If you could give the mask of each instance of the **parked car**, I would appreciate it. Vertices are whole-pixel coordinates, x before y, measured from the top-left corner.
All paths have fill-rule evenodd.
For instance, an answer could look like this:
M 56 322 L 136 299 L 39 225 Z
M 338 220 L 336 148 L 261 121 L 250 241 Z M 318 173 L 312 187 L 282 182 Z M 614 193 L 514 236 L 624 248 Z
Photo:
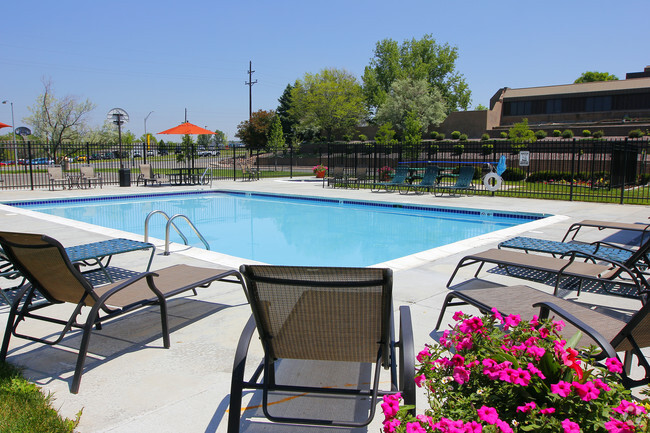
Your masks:
M 155 156 L 155 152 L 152 150 L 148 150 L 147 152 L 147 156 Z
M 133 158 L 138 158 L 142 157 L 141 153 L 137 151 L 134 151 L 132 155 Z
M 198 156 L 203 156 L 201 157 L 210 156 L 219 156 L 220 154 L 221 153 L 217 150 L 202 150 L 198 152 Z
M 165 150 L 159 150 L 157 155 L 164 156 L 168 155 L 168 152 Z

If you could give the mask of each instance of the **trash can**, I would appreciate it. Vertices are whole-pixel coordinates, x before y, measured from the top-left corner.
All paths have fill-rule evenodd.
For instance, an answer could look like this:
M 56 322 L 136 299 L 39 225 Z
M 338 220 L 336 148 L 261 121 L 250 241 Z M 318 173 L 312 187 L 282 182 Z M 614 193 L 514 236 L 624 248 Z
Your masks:
M 131 173 L 130 169 L 119 168 L 119 186 L 122 187 L 130 187 L 131 183 Z

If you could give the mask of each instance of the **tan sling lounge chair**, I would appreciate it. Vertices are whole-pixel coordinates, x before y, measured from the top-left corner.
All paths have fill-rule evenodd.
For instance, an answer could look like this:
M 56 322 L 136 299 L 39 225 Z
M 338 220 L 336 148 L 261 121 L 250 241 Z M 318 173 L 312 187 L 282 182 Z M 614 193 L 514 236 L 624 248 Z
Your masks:
M 94 167 L 90 165 L 83 165 L 80 167 L 81 177 L 80 183 L 82 187 L 88 186 L 90 188 L 92 184 L 99 185 L 102 189 L 103 182 L 101 174 L 95 172 Z
M 407 306 L 400 307 L 400 326 L 399 341 L 395 341 L 393 328 L 392 273 L 390 269 L 370 268 L 334 268 L 243 265 L 240 270 L 246 282 L 245 292 L 253 313 L 240 338 L 235 357 L 231 389 L 228 428 L 229 433 L 239 432 L 243 389 L 262 389 L 262 410 L 268 419 L 275 422 L 334 426 L 361 427 L 370 423 L 374 415 L 378 396 L 401 391 L 406 404 L 415 405 L 414 358 L 410 313 Z M 276 383 L 275 361 L 280 359 L 316 360 L 375 364 L 375 374 L 369 389 L 302 386 Z M 284 395 L 340 395 L 365 396 L 369 402 L 368 417 L 365 421 L 351 422 L 325 418 L 328 411 L 324 411 L 321 419 L 292 418 L 279 416 L 277 408 L 272 415 L 268 402 L 269 394 L 278 392 Z M 245 367 L 249 344 L 256 328 L 264 351 L 264 359 L 249 381 L 244 380 Z M 379 390 L 379 373 L 382 366 L 391 371 L 391 386 L 389 390 Z
M 576 236 L 582 227 L 591 227 L 596 228 L 599 230 L 609 229 L 618 230 L 626 230 L 630 231 L 641 232 L 641 238 L 640 243 L 644 242 L 646 234 L 650 231 L 650 224 L 639 224 L 619 222 L 594 220 L 585 220 L 575 223 L 570 226 L 562 240 L 563 243 L 572 233 L 571 240 L 575 239 Z
M 520 314 L 522 319 L 530 320 L 535 313 L 541 318 L 555 316 L 555 320 L 563 320 L 567 325 L 561 333 L 568 339 L 579 330 L 584 334 L 578 346 L 596 345 L 602 349 L 600 359 L 612 357 L 617 358 L 617 352 L 625 352 L 623 381 L 623 385 L 629 388 L 640 386 L 650 382 L 650 365 L 640 349 L 650 346 L 650 302 L 646 304 L 626 321 L 621 320 L 585 307 L 575 302 L 556 297 L 550 294 L 525 286 L 510 286 L 485 288 L 456 290 L 449 293 L 445 300 L 435 329 L 439 329 L 447 307 L 469 304 L 488 314 L 494 307 L 502 314 Z M 638 379 L 629 377 L 633 357 L 637 357 L 637 363 L 644 371 L 644 377 Z
M 170 348 L 166 298 L 199 287 L 205 287 L 217 280 L 241 282 L 239 272 L 231 269 L 212 269 L 183 265 L 177 265 L 152 272 L 145 272 L 125 280 L 94 288 L 70 261 L 63 246 L 57 241 L 45 235 L 5 232 L 0 232 L 0 243 L 8 259 L 28 281 L 14 299 L 10 310 L 0 353 L 0 360 L 4 361 L 7 357 L 11 335 L 50 345 L 58 344 L 71 328 L 82 328 L 83 332 L 71 388 L 72 393 L 78 392 L 93 325 L 100 329 L 103 322 L 133 310 L 152 305 L 160 306 L 163 342 L 165 348 Z M 62 325 L 64 330 L 53 340 L 19 333 L 18 326 L 27 319 L 34 319 Z M 65 320 L 42 314 L 47 307 L 66 302 L 77 305 L 69 319 Z M 77 317 L 84 306 L 91 308 L 84 323 L 77 323 Z M 236 279 L 226 280 L 230 275 Z
M 159 174 L 154 174 L 152 168 L 150 164 L 140 164 L 140 169 L 141 173 L 136 180 L 136 185 L 140 185 L 139 184 L 141 180 L 144 184 L 145 187 L 148 182 L 160 185 L 160 184 L 165 183 L 171 183 L 170 178 L 163 176 Z
M 50 188 L 52 190 L 59 184 L 64 190 L 69 182 L 68 177 L 64 174 L 62 166 L 57 165 L 47 167 L 48 174 L 49 178 Z

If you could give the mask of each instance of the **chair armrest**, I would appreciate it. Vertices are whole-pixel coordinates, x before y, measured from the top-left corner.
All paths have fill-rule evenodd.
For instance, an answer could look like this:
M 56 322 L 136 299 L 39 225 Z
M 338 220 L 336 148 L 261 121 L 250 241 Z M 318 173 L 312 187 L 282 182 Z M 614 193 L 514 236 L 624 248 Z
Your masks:
M 607 242 L 603 241 L 595 241 L 590 244 L 596 246 L 595 253 L 599 250 L 601 246 L 605 246 L 611 248 L 617 249 L 625 251 L 632 253 L 636 252 L 635 251 L 629 248 L 622 247 L 622 246 Z
M 607 340 L 596 330 L 557 305 L 551 302 L 540 302 L 533 304 L 533 307 L 539 307 L 541 311 L 539 315 L 540 319 L 547 319 L 551 311 L 580 330 L 587 335 L 592 338 L 609 358 L 617 358 L 617 354 L 615 350 Z

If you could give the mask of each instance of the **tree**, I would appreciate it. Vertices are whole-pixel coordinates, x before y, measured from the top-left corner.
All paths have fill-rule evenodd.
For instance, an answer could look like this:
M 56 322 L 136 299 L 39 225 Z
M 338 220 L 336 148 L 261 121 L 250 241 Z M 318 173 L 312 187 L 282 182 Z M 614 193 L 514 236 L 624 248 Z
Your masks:
M 280 118 L 277 114 L 273 119 L 270 130 L 268 138 L 267 149 L 273 153 L 274 157 L 275 171 L 277 171 L 277 152 L 285 150 L 287 146 L 283 132 Z
M 212 137 L 211 135 L 207 134 L 199 134 L 197 140 L 197 147 L 203 149 L 205 149 L 209 147 L 210 141 Z
M 518 122 L 514 124 L 512 128 L 510 128 L 508 132 L 508 136 L 514 143 L 535 142 L 536 138 L 535 133 L 528 127 L 528 118 L 523 118 L 522 122 Z M 518 146 L 518 148 L 522 148 L 522 146 Z
M 189 134 L 184 134 L 183 138 L 180 146 L 177 146 L 176 160 L 179 164 L 184 162 L 189 163 L 190 160 L 196 157 L 196 147 L 194 146 L 194 142 L 192 138 Z
M 363 85 L 364 95 L 369 109 L 376 110 L 386 101 L 392 85 L 398 79 L 409 78 L 414 80 L 425 79 L 431 87 L 436 87 L 445 101 L 447 114 L 453 111 L 465 110 L 469 107 L 471 93 L 463 76 L 456 69 L 456 61 L 458 57 L 458 49 L 447 44 L 438 44 L 431 35 L 426 35 L 420 40 L 415 39 L 404 41 L 402 45 L 391 39 L 387 39 L 377 42 L 374 53 L 369 65 L 365 69 L 363 77 Z
M 607 81 L 618 80 L 620 79 L 616 76 L 607 72 L 588 71 L 583 73 L 580 77 L 575 80 L 574 83 L 582 83 L 600 81 Z
M 483 105 L 484 104 L 479 104 L 473 109 L 476 111 L 487 111 L 488 109 L 488 107 Z
M 298 122 L 295 117 L 290 114 L 291 102 L 292 101 L 291 94 L 293 88 L 292 84 L 288 84 L 283 92 L 282 96 L 278 100 L 279 104 L 276 110 L 276 114 L 279 118 L 282 126 L 283 134 L 289 138 L 293 136 Z
M 422 125 L 415 111 L 411 111 L 406 115 L 403 138 L 404 142 L 405 157 L 410 160 L 417 159 L 418 152 L 417 150 L 422 138 Z
M 226 146 L 228 144 L 226 134 L 222 131 L 217 129 L 212 137 L 212 141 L 217 148 Z
M 298 121 L 297 129 L 299 133 L 319 133 L 329 141 L 354 133 L 355 128 L 367 115 L 361 87 L 356 78 L 345 70 L 333 69 L 324 69 L 316 74 L 306 73 L 302 80 L 297 80 L 291 92 L 291 107 L 288 112 Z
M 248 146 L 250 150 L 260 150 L 266 147 L 267 143 L 268 135 L 272 121 L 275 116 L 273 111 L 258 110 L 258 111 L 252 113 L 251 118 L 252 119 L 241 122 L 237 127 L 237 132 L 235 136 Z
M 378 109 L 375 119 L 380 124 L 388 122 L 392 123 L 398 131 L 404 133 L 406 129 L 406 120 L 408 115 L 412 113 L 416 118 L 423 131 L 428 129 L 430 125 L 437 126 L 446 118 L 444 102 L 437 88 L 429 86 L 426 80 L 422 79 L 416 80 L 406 78 L 396 80 L 392 85 L 386 100 Z
M 86 129 L 87 116 L 96 106 L 87 99 L 83 102 L 79 102 L 76 97 L 68 95 L 58 100 L 55 96 L 51 81 L 43 79 L 44 93 L 38 96 L 34 105 L 28 108 L 31 115 L 22 120 L 31 125 L 34 135 L 46 140 L 50 143 L 51 156 L 55 156 L 62 143 L 78 139 L 80 132 Z M 59 159 L 65 156 L 61 155 Z

